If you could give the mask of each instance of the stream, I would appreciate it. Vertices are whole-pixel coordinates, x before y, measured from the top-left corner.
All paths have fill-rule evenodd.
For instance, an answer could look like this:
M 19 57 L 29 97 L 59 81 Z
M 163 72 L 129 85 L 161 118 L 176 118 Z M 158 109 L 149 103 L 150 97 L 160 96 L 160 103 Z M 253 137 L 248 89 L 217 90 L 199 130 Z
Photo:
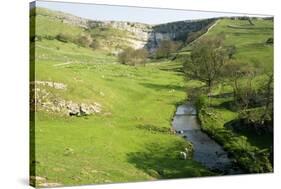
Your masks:
M 233 159 L 229 158 L 227 152 L 217 143 L 201 130 L 201 127 L 198 121 L 197 117 L 197 113 L 195 107 L 190 103 L 186 103 L 188 104 L 183 104 L 178 106 L 172 124 L 177 134 L 183 137 L 188 141 L 192 143 L 194 151 L 193 154 L 193 159 L 198 162 L 215 172 L 221 173 L 225 175 L 234 174 L 239 174 L 243 173 L 234 163 Z

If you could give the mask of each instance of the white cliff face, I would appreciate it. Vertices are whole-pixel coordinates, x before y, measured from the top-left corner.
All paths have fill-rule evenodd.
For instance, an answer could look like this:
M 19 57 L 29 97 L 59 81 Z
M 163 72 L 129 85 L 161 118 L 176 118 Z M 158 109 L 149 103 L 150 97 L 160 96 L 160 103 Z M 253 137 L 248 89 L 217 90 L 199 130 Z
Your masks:
M 98 21 L 90 21 L 88 22 L 88 26 L 89 28 L 98 27 L 109 27 L 123 31 L 129 34 L 129 36 L 126 36 L 126 38 L 122 40 L 129 42 L 130 46 L 136 49 L 142 48 L 145 47 L 146 44 L 150 37 L 150 34 L 152 31 L 153 30 L 151 25 L 139 23 L 130 22 L 114 21 L 106 21 L 102 22 Z
M 163 40 L 174 40 L 185 41 L 188 36 L 191 32 L 196 32 L 202 29 L 210 27 L 210 26 L 214 19 L 205 19 L 207 20 L 184 21 L 174 22 L 165 24 L 155 25 L 151 25 L 139 23 L 127 22 L 113 21 L 99 22 L 99 25 L 105 27 L 110 27 L 125 31 L 132 35 L 126 40 L 132 45 L 130 46 L 136 49 L 141 48 L 146 48 L 151 51 L 155 50 Z

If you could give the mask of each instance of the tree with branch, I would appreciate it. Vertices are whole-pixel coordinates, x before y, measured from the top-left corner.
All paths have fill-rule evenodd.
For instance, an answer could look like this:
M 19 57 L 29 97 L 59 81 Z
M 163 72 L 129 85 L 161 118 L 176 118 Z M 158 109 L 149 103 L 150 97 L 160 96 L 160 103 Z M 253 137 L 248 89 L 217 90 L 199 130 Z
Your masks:
M 223 36 L 218 37 L 203 38 L 196 42 L 192 49 L 190 59 L 186 59 L 184 65 L 184 69 L 186 77 L 199 80 L 205 83 L 208 89 L 208 95 L 210 95 L 213 86 L 215 82 L 219 80 L 222 71 L 227 59 L 227 55 L 226 50 L 223 46 Z

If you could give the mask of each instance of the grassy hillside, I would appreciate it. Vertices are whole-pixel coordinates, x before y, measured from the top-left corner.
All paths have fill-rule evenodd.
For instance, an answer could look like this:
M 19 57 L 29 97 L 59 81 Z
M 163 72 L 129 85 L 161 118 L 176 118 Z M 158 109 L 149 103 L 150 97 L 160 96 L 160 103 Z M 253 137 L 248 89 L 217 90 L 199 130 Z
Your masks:
M 266 42 L 268 38 L 273 37 L 273 22 L 270 20 L 253 20 L 254 25 L 250 25 L 247 20 L 239 20 L 223 19 L 218 21 L 217 25 L 206 34 L 206 36 L 211 36 L 225 34 L 225 45 L 235 45 L 237 48 L 237 52 L 234 57 L 242 61 L 254 63 L 257 62 L 272 67 L 273 63 L 273 45 L 267 45 Z
M 63 15 L 63 13 L 53 11 L 43 8 L 37 8 L 32 10 L 31 19 L 31 24 L 32 26 L 35 22 L 36 24 L 36 30 L 35 32 L 37 36 L 45 37 L 48 36 L 54 37 L 59 34 L 62 33 L 70 36 L 73 37 L 83 34 L 84 30 L 83 28 L 75 26 L 70 24 L 64 23 L 62 19 L 59 19 L 59 16 Z
M 31 25 L 35 25 L 33 24 L 36 23 L 36 29 L 35 33 L 37 38 L 53 39 L 60 35 L 65 36 L 66 40 L 71 42 L 76 43 L 77 39 L 82 36 L 91 36 L 95 43 L 95 47 L 93 48 L 104 50 L 110 52 L 120 51 L 120 49 L 124 49 L 130 46 L 132 46 L 136 37 L 133 33 L 123 30 L 115 28 L 108 26 L 102 26 L 97 24 L 96 26 L 89 27 L 87 20 L 80 20 L 81 18 L 61 12 L 51 10 L 43 8 L 37 8 L 32 10 L 33 12 L 32 17 L 35 17 L 35 19 L 31 19 Z

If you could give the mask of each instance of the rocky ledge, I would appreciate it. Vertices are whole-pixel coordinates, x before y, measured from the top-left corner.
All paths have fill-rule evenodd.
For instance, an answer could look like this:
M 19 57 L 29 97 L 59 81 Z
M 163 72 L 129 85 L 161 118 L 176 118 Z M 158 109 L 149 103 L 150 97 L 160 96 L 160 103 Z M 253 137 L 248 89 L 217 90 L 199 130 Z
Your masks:
M 98 102 L 84 103 L 79 102 L 75 102 L 71 100 L 66 100 L 62 98 L 55 90 L 63 90 L 67 90 L 67 85 L 62 83 L 49 81 L 33 81 L 35 82 L 31 82 L 31 101 L 30 99 L 31 106 L 31 110 L 34 111 L 43 111 L 64 114 L 62 115 L 77 116 L 84 116 L 101 113 L 102 109 L 102 106 Z M 54 90 L 50 90 L 52 89 L 56 89 Z

